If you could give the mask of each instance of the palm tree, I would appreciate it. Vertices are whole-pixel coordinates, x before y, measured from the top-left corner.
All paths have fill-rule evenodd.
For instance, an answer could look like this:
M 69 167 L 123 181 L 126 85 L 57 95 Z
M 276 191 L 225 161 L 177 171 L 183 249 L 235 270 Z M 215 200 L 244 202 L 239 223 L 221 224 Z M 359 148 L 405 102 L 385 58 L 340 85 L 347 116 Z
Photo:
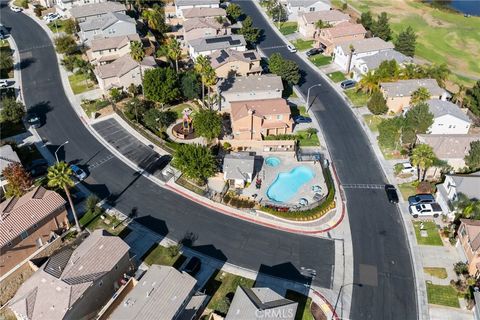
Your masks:
M 211 65 L 208 65 L 205 71 L 204 76 L 205 80 L 205 84 L 207 87 L 207 95 L 209 103 L 208 103 L 211 110 L 213 102 L 210 96 L 211 90 L 211 86 L 215 85 L 217 79 L 215 70 L 213 68 Z
M 436 158 L 434 153 L 432 147 L 426 144 L 419 144 L 413 149 L 411 157 L 411 163 L 417 167 L 419 181 L 421 176 L 422 177 L 421 181 L 425 180 L 425 177 L 427 169 L 432 166 Z M 421 171 L 424 173 L 421 175 Z
M 349 57 L 347 69 L 347 73 L 349 73 L 351 68 L 352 58 L 353 60 L 353 55 L 355 51 L 355 49 L 353 45 L 351 44 L 350 43 L 349 48 L 350 52 Z
M 204 102 L 204 92 L 206 79 L 206 75 L 208 71 L 209 67 L 211 67 L 211 63 L 208 57 L 203 55 L 201 55 L 197 57 L 195 65 L 195 70 L 196 70 L 199 75 L 200 73 L 202 84 L 202 102 Z
M 438 64 L 428 65 L 427 65 L 423 67 L 425 75 L 427 76 L 436 79 L 439 85 L 439 86 L 444 87 L 445 85 L 445 81 L 448 77 L 451 72 L 448 67 L 445 63 L 439 65 Z
M 177 74 L 179 70 L 178 65 L 178 61 L 181 57 L 182 55 L 182 51 L 180 43 L 174 38 L 169 38 L 167 41 L 166 47 L 167 53 L 168 58 L 175 61 L 176 70 Z
M 72 170 L 67 163 L 62 161 L 63 162 L 58 162 L 52 166 L 48 168 L 47 178 L 48 180 L 48 186 L 64 190 L 71 208 L 72 212 L 75 222 L 77 231 L 81 231 L 81 229 L 74 205 L 71 198 L 70 190 L 75 184 L 72 178 Z
M 452 100 L 455 103 L 461 107 L 463 107 L 464 102 L 466 95 L 466 87 L 463 85 L 459 85 L 459 88 L 457 92 L 453 95 Z
M 315 27 L 318 29 L 329 28 L 331 27 L 331 24 L 327 22 L 322 21 L 324 20 L 320 20 L 315 23 Z
M 143 20 L 147 25 L 149 29 L 153 30 L 157 30 L 160 28 L 161 20 L 161 16 L 158 11 L 159 10 L 150 9 L 146 9 L 148 10 L 143 10 L 141 16 Z
M 0 57 L 0 68 L 3 69 L 7 69 L 7 70 L 13 66 L 13 59 L 11 55 L 7 54 L 1 54 Z
M 145 57 L 145 52 L 141 42 L 137 41 L 134 41 L 130 43 L 130 54 L 131 58 L 137 62 L 140 72 L 141 85 L 143 88 L 143 75 L 141 65 L 141 63 Z
M 370 71 L 366 73 L 358 83 L 357 85 L 357 89 L 365 93 L 369 94 L 378 89 L 379 87 L 379 81 L 378 76 L 372 71 Z
M 458 217 L 468 218 L 466 219 L 472 218 L 477 219 L 480 215 L 480 201 L 478 200 L 473 200 L 469 198 L 464 194 L 463 193 L 459 193 L 458 195 L 458 199 L 454 202 L 454 206 L 456 209 Z
M 412 95 L 410 101 L 410 105 L 414 106 L 420 103 L 423 103 L 427 101 L 431 97 L 430 93 L 428 89 L 424 87 L 421 87 L 412 93 Z
M 400 77 L 403 79 L 415 79 L 419 77 L 419 69 L 417 65 L 412 63 L 410 63 L 406 65 L 405 66 L 401 71 L 401 73 Z

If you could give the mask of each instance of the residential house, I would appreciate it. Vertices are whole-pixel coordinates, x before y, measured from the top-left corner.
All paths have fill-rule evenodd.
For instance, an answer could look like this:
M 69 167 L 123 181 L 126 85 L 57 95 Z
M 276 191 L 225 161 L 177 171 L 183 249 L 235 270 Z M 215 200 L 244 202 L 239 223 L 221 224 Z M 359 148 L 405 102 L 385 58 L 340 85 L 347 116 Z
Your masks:
M 196 8 L 187 9 L 183 10 L 183 16 L 184 20 L 186 20 L 194 18 L 198 18 L 219 17 L 226 18 L 226 13 L 225 9 L 221 8 L 199 7 L 194 7 Z
M 429 128 L 428 133 L 433 134 L 468 134 L 472 121 L 467 114 L 460 109 L 457 105 L 449 101 L 445 101 L 437 99 L 431 99 L 427 101 L 429 107 L 429 111 L 434 115 L 434 121 L 431 127 Z
M 110 63 L 119 58 L 125 55 L 130 53 L 130 48 L 131 42 L 136 41 L 140 41 L 140 37 L 135 32 L 135 34 L 119 36 L 108 38 L 96 39 L 92 40 L 89 48 L 86 53 L 89 60 L 93 65 L 99 64 L 103 64 Z
M 88 20 L 79 24 L 80 31 L 78 34 L 82 42 L 85 42 L 88 46 L 93 39 L 106 38 L 131 35 L 136 33 L 136 20 L 123 13 L 110 12 L 98 18 Z
M 384 61 L 388 61 L 395 60 L 398 65 L 402 66 L 413 62 L 413 59 L 404 55 L 396 50 L 390 50 L 386 51 L 382 51 L 372 55 L 363 57 L 356 60 L 353 64 L 352 71 L 354 80 L 359 81 L 363 76 L 369 72 L 374 72 L 380 65 Z
M 239 51 L 246 51 L 246 41 L 242 35 L 231 34 L 233 35 L 217 36 L 213 36 L 202 38 L 194 39 L 188 42 L 188 49 L 190 57 L 194 60 L 200 55 L 208 56 L 216 51 L 224 49 L 231 49 Z
M 156 63 L 153 57 L 149 56 L 145 57 L 143 61 L 140 64 L 131 58 L 129 54 L 126 54 L 111 63 L 102 65 L 97 65 L 94 70 L 99 86 L 103 91 L 107 91 L 113 88 L 127 88 L 132 84 L 137 86 L 141 84 L 141 76 L 140 71 L 144 74 L 146 70 L 151 69 L 156 67 Z
M 222 78 L 226 78 L 232 76 L 247 76 L 253 74 L 259 74 L 263 71 L 260 65 L 261 58 L 256 50 L 240 51 L 229 49 L 217 51 L 210 55 L 212 66 L 215 70 L 217 77 Z
M 255 156 L 251 155 L 247 152 L 240 152 L 236 153 L 231 153 L 224 156 L 223 166 L 224 180 L 228 182 L 232 186 L 236 188 L 243 188 L 246 183 L 251 183 L 253 179 L 254 173 Z
M 69 10 L 73 7 L 81 6 L 89 4 L 103 3 L 107 1 L 108 0 L 56 0 L 55 3 L 61 10 Z
M 177 270 L 173 267 L 164 265 L 152 265 L 124 299 L 115 309 L 108 318 L 111 320 L 132 320 L 136 319 L 149 320 L 165 319 L 180 320 L 188 320 L 197 319 L 206 303 L 208 295 L 196 293 L 194 287 L 198 281 L 188 273 Z
M 440 87 L 435 79 L 412 79 L 408 80 L 399 80 L 395 82 L 386 82 L 380 83 L 380 89 L 382 92 L 386 101 L 387 106 L 390 112 L 397 113 L 402 111 L 402 110 L 410 105 L 410 99 L 412 94 L 420 88 L 423 87 L 429 91 L 431 99 L 436 99 L 445 100 L 448 96 L 448 92 Z
M 471 276 L 478 277 L 480 274 L 480 220 L 460 219 L 460 225 L 458 231 L 457 242 L 456 247 L 460 249 L 459 251 L 463 254 L 463 258 L 468 265 L 468 271 Z
M 242 286 L 238 286 L 225 319 L 226 320 L 243 320 L 247 319 L 252 320 L 258 319 L 256 320 L 272 318 L 288 320 L 294 320 L 297 311 L 298 303 L 285 298 L 280 295 L 276 292 L 269 288 L 249 288 Z
M 284 87 L 281 77 L 271 74 L 267 74 L 263 75 L 253 75 L 242 77 L 229 78 L 218 82 L 217 89 L 221 97 L 221 107 L 226 108 L 230 107 L 231 103 L 239 101 L 249 101 L 260 100 L 277 99 L 281 98 Z
M 293 121 L 291 117 L 289 106 L 283 98 L 276 99 L 232 102 L 230 115 L 231 119 L 232 132 L 234 139 L 247 140 L 262 140 L 263 137 L 270 135 L 289 134 L 293 132 Z
M 308 39 L 312 39 L 316 38 L 319 31 L 317 27 L 317 22 L 322 21 L 331 25 L 331 26 L 335 26 L 343 22 L 347 22 L 350 20 L 350 16 L 341 12 L 337 10 L 324 10 L 320 11 L 309 12 L 303 13 L 298 16 L 298 30 L 300 34 L 304 37 Z
M 13 197 L 0 203 L 0 274 L 4 274 L 28 257 L 57 234 L 60 234 L 69 227 L 65 206 L 66 202 L 59 194 L 53 191 L 47 190 L 40 186 L 19 197 Z
M 286 0 L 286 7 L 289 20 L 295 20 L 303 13 L 330 10 L 331 8 L 330 0 Z
M 345 72 L 349 73 L 357 60 L 362 58 L 376 54 L 383 51 L 389 51 L 394 49 L 393 43 L 385 41 L 377 37 L 367 38 L 344 42 L 336 46 L 334 50 L 334 62 Z
M 110 298 L 119 287 L 124 278 L 124 274 L 130 270 L 129 246 L 120 238 L 109 234 L 103 230 L 97 229 L 90 235 L 75 249 L 71 247 L 66 247 L 49 258 L 46 263 L 42 266 L 29 278 L 23 283 L 9 304 L 9 308 L 14 312 L 18 319 L 47 319 L 51 320 L 70 319 L 89 319 L 94 318 L 99 310 Z
M 181 18 L 184 17 L 184 11 L 189 9 L 196 8 L 219 8 L 219 0 L 175 0 L 175 8 L 177 17 Z
M 453 203 L 459 199 L 459 194 L 463 194 L 470 199 L 480 200 L 480 171 L 469 174 L 446 174 L 444 182 L 437 186 L 436 199 L 442 208 L 443 212 L 446 212 L 448 217 L 453 221 L 455 214 Z
M 188 42 L 195 39 L 199 39 L 207 37 L 218 36 L 230 35 L 231 31 L 230 24 L 226 22 L 219 23 L 217 17 L 207 17 L 205 18 L 192 18 L 184 21 L 182 30 L 184 34 L 184 40 Z
M 367 31 L 361 24 L 355 24 L 348 21 L 344 21 L 334 26 L 327 28 L 323 28 L 315 32 L 314 36 L 316 40 L 316 44 L 315 46 L 323 49 L 325 55 L 331 55 L 333 52 L 336 46 L 340 45 L 341 43 L 354 41 L 360 39 L 364 39 Z
M 455 172 L 466 167 L 464 157 L 469 154 L 471 142 L 480 140 L 480 134 L 419 134 L 417 137 L 417 142 L 430 145 L 438 159 L 445 161 L 450 165 Z M 440 172 L 434 167 L 427 171 L 427 176 L 436 177 Z
M 106 2 L 94 3 L 88 4 L 81 6 L 75 6 L 70 9 L 70 13 L 75 20 L 80 23 L 90 20 L 94 20 L 100 18 L 108 13 L 126 13 L 126 8 L 124 4 L 117 2 L 108 1 Z
M 0 185 L 1 189 L 0 192 L 2 196 L 5 192 L 5 187 L 8 183 L 7 179 L 3 177 L 3 170 L 11 164 L 14 163 L 22 164 L 17 154 L 13 149 L 11 145 L 7 144 L 6 144 L 0 147 Z

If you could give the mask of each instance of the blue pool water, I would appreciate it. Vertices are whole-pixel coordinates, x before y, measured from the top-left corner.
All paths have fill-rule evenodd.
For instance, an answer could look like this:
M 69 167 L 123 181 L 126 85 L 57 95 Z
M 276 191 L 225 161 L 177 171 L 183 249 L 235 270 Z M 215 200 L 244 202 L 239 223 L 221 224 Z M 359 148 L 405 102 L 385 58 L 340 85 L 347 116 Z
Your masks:
M 267 157 L 265 160 L 266 165 L 271 166 L 269 167 L 274 167 L 278 166 L 281 162 L 281 160 L 279 158 L 275 157 Z
M 300 187 L 309 181 L 314 178 L 315 174 L 310 168 L 304 166 L 296 167 L 289 172 L 279 173 L 276 179 L 270 186 L 267 191 L 267 195 L 269 199 L 278 202 L 285 202 L 291 199 L 298 191 Z

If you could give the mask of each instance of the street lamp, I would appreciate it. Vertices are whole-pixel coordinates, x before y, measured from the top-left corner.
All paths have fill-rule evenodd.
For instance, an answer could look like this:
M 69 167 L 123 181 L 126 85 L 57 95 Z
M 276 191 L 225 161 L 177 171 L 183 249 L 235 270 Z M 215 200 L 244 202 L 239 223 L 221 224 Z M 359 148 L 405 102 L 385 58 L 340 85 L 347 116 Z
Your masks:
M 59 146 L 56 150 L 54 154 L 55 154 L 56 162 L 57 163 L 59 163 L 59 161 L 57 153 L 61 147 L 69 143 L 68 139 L 67 141 L 66 141 Z
M 351 285 L 354 286 L 363 287 L 363 284 L 359 283 L 349 283 L 341 286 L 338 294 L 337 297 L 334 307 L 332 315 L 332 320 L 333 320 L 334 317 L 336 313 L 336 309 L 338 302 L 340 298 L 340 296 L 344 287 L 347 286 Z
M 312 88 L 321 86 L 321 84 L 316 84 L 314 85 L 309 88 L 308 87 L 307 94 L 307 113 L 309 109 L 310 108 L 309 99 L 310 95 L 310 91 Z

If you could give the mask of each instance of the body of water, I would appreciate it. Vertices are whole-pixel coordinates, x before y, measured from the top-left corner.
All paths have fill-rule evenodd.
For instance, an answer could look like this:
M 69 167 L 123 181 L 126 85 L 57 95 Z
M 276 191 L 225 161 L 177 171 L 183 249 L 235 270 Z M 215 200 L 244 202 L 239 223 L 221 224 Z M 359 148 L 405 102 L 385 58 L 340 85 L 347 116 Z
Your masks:
M 278 202 L 286 202 L 292 198 L 298 191 L 300 187 L 309 181 L 314 178 L 315 174 L 310 168 L 304 166 L 296 167 L 289 172 L 279 173 L 276 179 L 270 186 L 267 191 L 267 195 L 269 199 Z
M 444 5 L 447 7 L 457 11 L 461 13 L 466 14 L 480 16 L 480 0 L 452 0 L 450 1 L 444 1 Z

